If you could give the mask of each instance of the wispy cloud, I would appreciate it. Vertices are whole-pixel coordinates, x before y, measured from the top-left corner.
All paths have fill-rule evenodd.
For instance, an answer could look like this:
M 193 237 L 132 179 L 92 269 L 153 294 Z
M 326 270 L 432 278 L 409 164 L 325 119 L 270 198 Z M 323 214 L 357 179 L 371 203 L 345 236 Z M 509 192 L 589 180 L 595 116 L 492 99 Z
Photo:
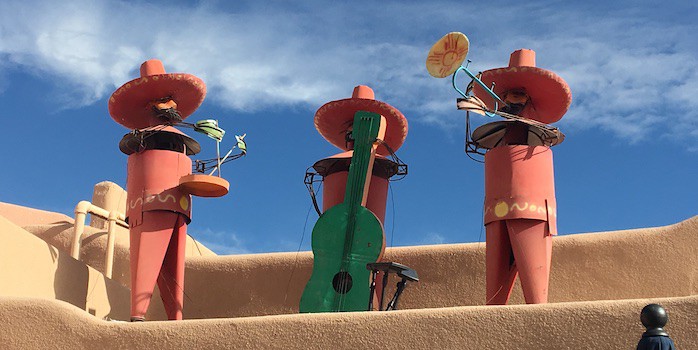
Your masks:
M 190 229 L 192 237 L 203 244 L 203 245 L 220 255 L 245 254 L 250 253 L 250 250 L 246 247 L 245 243 L 235 232 L 219 231 L 215 231 L 208 228 L 203 229 Z
M 578 128 L 600 128 L 633 142 L 645 141 L 648 136 L 677 136 L 694 143 L 698 141 L 688 133 L 698 127 L 698 116 L 696 102 L 689 91 L 698 91 L 695 81 L 698 77 L 698 59 L 688 51 L 664 51 L 661 46 L 665 39 L 653 37 L 641 30 L 636 34 L 643 37 L 644 46 L 618 46 L 616 42 L 592 42 L 588 38 L 568 40 L 558 39 L 546 45 L 558 47 L 557 59 L 561 62 L 573 59 L 575 54 L 580 55 L 574 64 L 565 65 L 557 63 L 553 69 L 566 78 L 572 89 L 575 101 L 563 123 Z M 665 29 L 665 34 L 669 37 L 680 35 Z M 632 38 L 633 42 L 638 42 L 640 38 Z M 579 52 L 580 46 L 584 52 Z
M 462 115 L 454 111 L 454 94 L 447 81 L 430 78 L 423 67 L 426 51 L 437 38 L 453 29 L 469 34 L 474 69 L 481 70 L 507 65 L 509 52 L 521 47 L 530 47 L 538 52 L 538 66 L 554 70 L 569 82 L 575 99 L 572 108 L 559 125 L 568 128 L 603 130 L 631 142 L 645 141 L 650 134 L 669 138 L 698 148 L 696 98 L 698 75 L 696 49 L 689 34 L 696 31 L 696 24 L 662 21 L 651 8 L 630 7 L 613 12 L 598 11 L 592 6 L 532 3 L 517 5 L 469 5 L 466 12 L 461 2 L 395 3 L 376 5 L 335 4 L 331 5 L 247 2 L 226 10 L 207 3 L 160 8 L 156 5 L 101 0 L 60 3 L 45 1 L 5 1 L 0 4 L 0 78 L 6 69 L 20 69 L 55 82 L 55 98 L 69 107 L 81 107 L 109 95 L 115 88 L 136 76 L 139 63 L 154 56 L 163 60 L 168 70 L 194 73 L 206 81 L 212 102 L 236 111 L 287 108 L 313 109 L 329 100 L 347 97 L 355 84 L 370 84 L 379 98 L 399 107 L 411 120 L 461 131 Z
M 446 239 L 443 235 L 436 232 L 427 232 L 426 234 L 422 236 L 420 240 L 415 245 L 419 245 L 440 244 L 442 244 L 446 243 Z

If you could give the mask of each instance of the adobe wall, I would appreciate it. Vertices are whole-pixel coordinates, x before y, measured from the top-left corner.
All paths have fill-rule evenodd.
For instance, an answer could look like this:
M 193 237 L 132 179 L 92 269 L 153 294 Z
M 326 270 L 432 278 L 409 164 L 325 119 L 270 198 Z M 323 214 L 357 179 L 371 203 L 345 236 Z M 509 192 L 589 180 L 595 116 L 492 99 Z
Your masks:
M 684 222 L 664 227 L 555 237 L 550 292 L 550 302 L 625 299 L 697 295 L 698 291 L 698 258 L 694 253 L 698 247 L 698 216 Z M 310 252 L 225 256 L 189 257 L 186 264 L 184 317 L 190 319 L 252 316 L 297 313 L 300 296 L 309 276 L 312 265 L 312 256 Z M 484 243 L 461 244 L 394 248 L 386 250 L 386 259 L 403 263 L 417 270 L 421 281 L 408 285 L 399 305 L 401 309 L 414 309 L 477 305 L 484 303 Z M 81 259 L 98 268 L 103 264 L 106 235 L 103 231 L 87 227 Z M 64 252 L 68 251 L 69 243 L 68 237 L 72 237 L 72 224 L 64 223 L 43 226 L 35 233 Z M 126 230 L 118 236 L 115 264 L 115 281 L 128 285 L 128 241 Z M 159 298 L 155 295 L 149 320 L 164 319 Z M 516 285 L 511 303 L 522 303 L 520 288 Z M 26 256 L 37 254 L 27 250 Z M 128 304 L 128 297 L 119 302 Z M 47 290 L 43 297 L 51 297 Z
M 36 209 L 0 202 L 0 215 L 12 223 L 37 236 L 66 254 L 70 254 L 72 242 L 74 235 L 74 219 L 63 214 Z M 83 233 L 80 252 L 80 260 L 99 271 L 105 273 L 105 254 L 107 243 L 107 226 L 104 220 L 88 215 L 91 226 L 87 226 L 87 222 Z M 117 225 L 115 233 L 115 245 L 112 278 L 125 286 L 130 288 L 129 245 L 129 230 Z M 104 181 L 95 185 L 93 200 L 94 204 L 108 210 L 122 210 L 125 205 L 125 191 L 113 183 Z M 214 252 L 195 240 L 188 235 L 185 253 L 187 257 L 200 256 L 217 256 Z
M 51 224 L 63 222 L 72 223 L 74 219 L 64 214 L 26 207 L 13 204 L 0 202 L 0 215 L 1 215 L 18 226 L 37 225 Z
M 61 300 L 71 304 L 99 318 L 108 317 L 118 319 L 129 319 L 129 290 L 120 284 L 106 278 L 99 272 L 72 258 L 66 253 L 55 248 L 0 216 L 0 296 L 15 296 Z
M 681 223 L 664 227 L 610 232 L 562 236 L 554 238 L 553 259 L 550 288 L 550 302 L 608 300 L 698 295 L 698 217 L 694 217 Z M 186 300 L 184 313 L 186 318 L 232 317 L 297 313 L 301 293 L 312 269 L 312 256 L 310 252 L 208 257 L 188 259 L 185 282 Z M 386 250 L 386 259 L 402 263 L 415 269 L 420 277 L 419 283 L 409 284 L 400 301 L 400 309 L 413 309 L 476 305 L 483 305 L 485 289 L 484 243 L 442 245 L 390 248 Z M 517 282 L 511 303 L 523 303 L 522 294 Z M 390 281 L 389 296 L 396 281 Z
M 698 312 L 698 296 L 672 298 L 489 307 L 484 306 L 378 312 L 303 314 L 227 319 L 193 320 L 176 322 L 123 323 L 100 321 L 62 302 L 19 298 L 0 298 L 0 343 L 6 349 L 135 349 L 428 349 L 557 349 L 634 349 L 644 330 L 639 320 L 639 313 L 643 306 L 652 302 L 664 305 L 669 315 L 669 323 L 666 328 L 678 349 L 698 349 L 698 322 L 695 316 Z
M 80 260 L 101 272 L 105 273 L 105 255 L 108 237 L 106 229 L 100 229 L 85 225 L 80 252 Z M 30 225 L 22 228 L 62 251 L 69 254 L 74 234 L 74 228 L 73 223 L 62 223 L 39 225 Z M 130 255 L 129 250 L 130 242 L 128 229 L 117 226 L 115 233 L 114 257 L 112 274 L 112 278 L 125 286 L 130 288 Z M 216 254 L 200 243 L 194 240 L 191 236 L 187 236 L 187 242 L 185 252 L 187 258 L 199 256 L 216 256 Z

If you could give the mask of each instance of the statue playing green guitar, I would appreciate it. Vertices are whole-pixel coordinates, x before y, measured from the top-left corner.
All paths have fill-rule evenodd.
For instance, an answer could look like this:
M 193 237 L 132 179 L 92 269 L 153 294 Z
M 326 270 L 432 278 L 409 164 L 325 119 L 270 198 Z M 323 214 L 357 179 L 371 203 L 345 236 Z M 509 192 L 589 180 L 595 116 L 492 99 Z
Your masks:
M 378 143 L 385 137 L 386 122 L 384 117 L 379 114 L 362 111 L 357 111 L 354 117 L 352 136 L 354 147 L 354 151 L 349 170 L 344 201 L 324 212 L 317 221 L 312 232 L 312 248 L 314 256 L 313 271 L 300 300 L 300 312 L 317 312 L 366 311 L 370 294 L 369 282 L 371 272 L 366 269 L 366 264 L 378 261 L 382 256 L 384 249 L 383 227 L 378 218 L 365 207 L 370 179 Z

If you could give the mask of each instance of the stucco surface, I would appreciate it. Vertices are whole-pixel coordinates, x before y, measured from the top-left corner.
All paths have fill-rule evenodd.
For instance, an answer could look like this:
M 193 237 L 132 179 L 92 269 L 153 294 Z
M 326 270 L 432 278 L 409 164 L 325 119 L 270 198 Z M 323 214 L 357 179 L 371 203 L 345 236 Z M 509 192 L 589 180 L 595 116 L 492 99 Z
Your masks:
M 96 206 L 104 209 L 108 211 L 116 211 L 120 213 L 126 213 L 126 191 L 115 183 L 108 181 L 102 181 L 94 186 L 92 199 L 91 203 Z M 108 221 L 102 218 L 93 215 L 91 216 L 89 225 L 96 228 L 107 229 L 108 225 Z
M 107 278 L 93 268 L 71 258 L 68 254 L 57 249 L 0 216 L 0 277 L 0 296 L 18 296 L 62 300 L 99 318 L 107 317 L 119 319 L 128 319 L 129 289 Z
M 35 235 L 59 250 L 69 255 L 74 234 L 74 219 L 63 214 L 40 210 L 7 203 L 0 202 L 0 215 L 14 224 Z M 107 244 L 107 225 L 106 221 L 95 216 L 89 215 L 89 222 L 91 226 L 87 226 L 87 221 L 82 237 L 80 253 L 80 260 L 100 272 L 105 273 L 105 255 Z M 129 230 L 117 225 L 115 233 L 114 264 L 113 262 L 112 279 L 130 288 L 129 245 Z M 125 191 L 116 184 L 106 181 L 95 184 L 93 203 L 107 210 L 122 210 L 125 206 Z M 187 237 L 186 257 L 205 256 L 217 256 L 214 252 L 190 236 Z
M 556 237 L 553 246 L 553 263 L 550 286 L 550 302 L 608 300 L 697 295 L 698 288 L 698 216 L 677 224 L 663 227 L 598 233 L 569 235 Z M 185 306 L 185 318 L 235 317 L 292 313 L 298 312 L 298 304 L 302 290 L 310 275 L 313 255 L 309 252 L 189 258 L 184 287 L 188 297 Z M 400 301 L 400 308 L 412 309 L 483 305 L 485 298 L 485 243 L 442 245 L 388 248 L 385 255 L 386 260 L 399 262 L 415 269 L 420 277 L 419 283 L 409 283 Z M 523 303 L 523 297 L 517 281 L 511 303 Z M 387 294 L 391 295 L 397 280 L 391 280 Z
M 7 349 L 294 349 L 594 349 L 634 349 L 644 329 L 639 321 L 639 310 L 648 303 L 655 302 L 664 305 L 670 315 L 670 323 L 666 328 L 679 349 L 698 349 L 698 338 L 695 334 L 698 324 L 695 316 L 698 312 L 698 296 L 673 298 L 487 307 L 483 306 L 377 312 L 318 314 L 303 314 L 227 319 L 189 320 L 174 322 L 118 323 L 98 320 L 62 302 L 19 298 L 0 298 L 0 343 Z
M 72 224 L 73 220 L 72 218 L 64 214 L 54 212 L 31 208 L 9 203 L 0 202 L 0 215 L 1 215 L 18 226 L 37 225 L 52 224 L 62 222 L 68 222 Z
M 39 224 L 20 227 L 16 222 L 27 224 L 33 210 L 4 205 L 0 211 L 0 297 L 0 348 L 16 349 L 39 348 L 63 349 L 120 348 L 369 348 L 434 348 L 541 349 L 634 348 L 643 330 L 638 313 L 648 302 L 658 302 L 666 307 L 671 319 L 667 329 L 680 349 L 698 349 L 698 256 L 698 217 L 664 227 L 559 236 L 555 238 L 549 305 L 484 306 L 484 243 L 388 248 L 384 259 L 402 263 L 417 270 L 421 281 L 409 284 L 400 302 L 401 311 L 328 314 L 297 314 L 299 298 L 312 269 L 312 252 L 301 252 L 223 256 L 190 254 L 186 266 L 184 321 L 137 324 L 101 321 L 104 316 L 119 320 L 128 319 L 128 238 L 126 229 L 118 235 L 114 280 L 107 279 L 97 270 L 102 268 L 106 235 L 103 229 L 87 227 L 79 262 L 68 256 L 73 221 L 59 214 L 39 211 Z M 156 293 L 147 320 L 165 319 L 161 303 Z M 517 284 L 512 299 L 513 305 L 524 300 Z M 390 296 L 397 280 L 392 279 L 388 292 Z
M 105 255 L 107 244 L 107 229 L 100 229 L 85 225 L 80 252 L 80 260 L 101 272 L 105 272 Z M 72 223 L 64 222 L 40 225 L 29 225 L 23 227 L 26 231 L 30 232 L 63 252 L 69 253 L 74 233 L 74 227 Z M 114 258 L 112 278 L 125 286 L 130 287 L 129 242 L 129 230 L 118 225 L 115 234 Z M 216 256 L 216 254 L 202 244 L 196 241 L 191 236 L 187 236 L 186 257 L 207 256 Z

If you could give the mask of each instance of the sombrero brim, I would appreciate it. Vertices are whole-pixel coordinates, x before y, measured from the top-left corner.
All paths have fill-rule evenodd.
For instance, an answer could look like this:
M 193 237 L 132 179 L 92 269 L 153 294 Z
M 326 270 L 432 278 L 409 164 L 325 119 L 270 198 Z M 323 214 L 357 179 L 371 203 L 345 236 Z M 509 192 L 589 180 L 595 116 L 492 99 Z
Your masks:
M 318 161 L 312 166 L 318 174 L 324 177 L 338 172 L 349 171 L 349 167 L 351 163 L 353 155 L 353 150 L 349 150 Z M 388 179 L 398 173 L 398 164 L 380 155 L 376 155 L 372 171 L 372 175 L 387 179 Z
M 572 98 L 569 86 L 563 79 L 553 72 L 537 67 L 510 67 L 488 70 L 482 73 L 481 79 L 486 86 L 490 86 L 495 83 L 494 92 L 501 98 L 503 93 L 513 88 L 524 88 L 531 100 L 520 116 L 545 123 L 552 123 L 560 120 L 569 108 Z M 490 109 L 494 109 L 494 99 L 483 89 L 475 83 L 474 94 L 485 102 Z
M 345 137 L 347 129 L 353 124 L 354 116 L 356 112 L 361 111 L 376 113 L 382 115 L 386 120 L 386 132 L 384 142 L 395 152 L 401 147 L 405 140 L 408 130 L 408 124 L 406 119 L 400 111 L 386 103 L 378 100 L 357 98 L 350 98 L 348 99 L 339 100 L 329 102 L 319 108 L 315 115 L 314 122 L 316 128 L 323 137 L 329 142 L 339 148 L 346 151 L 348 150 Z M 377 153 L 387 155 L 391 152 L 382 145 L 377 148 Z
M 486 149 L 491 149 L 501 145 L 504 138 L 507 132 L 507 126 L 511 124 L 522 123 L 521 121 L 511 120 L 503 120 L 485 124 L 475 129 L 472 133 L 471 139 L 478 147 Z M 530 146 L 547 146 L 552 147 L 564 141 L 564 136 L 561 132 L 555 133 L 549 130 L 544 129 L 536 125 L 526 124 L 527 132 L 527 140 L 526 144 Z
M 124 154 L 129 155 L 142 151 L 142 146 L 155 145 L 184 144 L 187 155 L 194 155 L 200 152 L 201 148 L 200 144 L 195 140 L 174 127 L 168 126 L 164 127 L 158 126 L 139 130 L 142 135 L 143 139 L 132 132 L 125 135 L 119 143 L 119 148 Z M 144 137 L 149 143 L 143 144 Z M 146 148 L 149 149 L 163 149 L 161 148 Z
M 203 81 L 197 77 L 189 74 L 177 73 L 164 74 L 141 77 L 128 82 L 115 91 L 109 99 L 109 112 L 113 119 L 118 123 L 130 129 L 142 129 L 152 126 L 162 124 L 162 120 L 156 117 L 150 105 L 151 102 L 164 98 L 169 97 L 177 103 L 177 109 L 183 119 L 191 115 L 202 103 L 206 94 L 206 87 Z

